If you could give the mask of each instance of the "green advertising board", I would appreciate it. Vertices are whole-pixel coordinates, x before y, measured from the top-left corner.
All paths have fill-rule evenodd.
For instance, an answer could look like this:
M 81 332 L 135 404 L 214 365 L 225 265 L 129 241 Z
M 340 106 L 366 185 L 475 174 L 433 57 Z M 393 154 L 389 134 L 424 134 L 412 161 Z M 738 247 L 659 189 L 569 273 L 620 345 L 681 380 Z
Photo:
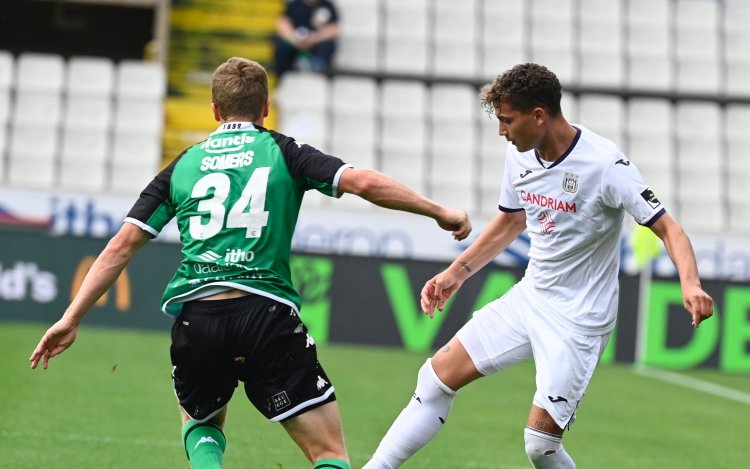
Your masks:
M 292 259 L 293 280 L 303 299 L 302 316 L 316 341 L 401 347 L 411 351 L 428 353 L 446 343 L 477 309 L 503 294 L 524 274 L 522 270 L 493 266 L 484 269 L 471 278 L 447 304 L 444 312 L 431 319 L 420 311 L 418 297 L 424 282 L 446 267 L 445 263 L 329 255 L 297 255 Z M 699 367 L 711 367 L 732 372 L 750 372 L 750 285 L 706 280 L 703 286 L 715 300 L 715 315 L 696 329 L 690 326 L 690 315 L 683 308 L 679 280 L 656 278 L 648 287 L 648 310 L 639 324 L 637 305 L 639 277 L 621 275 L 618 325 L 611 338 L 602 361 L 633 362 L 637 358 L 646 365 L 677 369 Z M 95 257 L 105 245 L 106 241 L 76 237 L 56 237 L 35 233 L 0 232 L 0 320 L 54 322 L 65 309 Z M 180 253 L 177 245 L 152 241 L 140 251 L 110 292 L 105 295 L 86 319 L 85 324 L 168 330 L 172 321 L 158 311 L 162 290 L 178 265 Z M 642 341 L 642 354 L 636 354 L 636 345 Z

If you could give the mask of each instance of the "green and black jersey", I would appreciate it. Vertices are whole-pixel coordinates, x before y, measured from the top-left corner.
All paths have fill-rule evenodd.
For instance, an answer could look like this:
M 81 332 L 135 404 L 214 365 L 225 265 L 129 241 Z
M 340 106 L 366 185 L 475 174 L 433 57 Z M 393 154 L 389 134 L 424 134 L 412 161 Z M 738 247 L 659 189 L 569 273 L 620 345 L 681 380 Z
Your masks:
M 182 303 L 232 288 L 267 296 L 300 310 L 300 298 L 292 284 L 289 264 L 292 238 L 305 190 L 315 189 L 329 196 L 340 197 L 337 188 L 340 176 L 349 165 L 308 145 L 297 142 L 292 138 L 247 122 L 224 123 L 205 140 L 184 151 L 145 188 L 125 220 L 156 236 L 172 218 L 176 217 L 181 239 L 183 258 L 177 271 L 165 290 L 162 302 L 162 311 L 175 318 L 181 311 Z

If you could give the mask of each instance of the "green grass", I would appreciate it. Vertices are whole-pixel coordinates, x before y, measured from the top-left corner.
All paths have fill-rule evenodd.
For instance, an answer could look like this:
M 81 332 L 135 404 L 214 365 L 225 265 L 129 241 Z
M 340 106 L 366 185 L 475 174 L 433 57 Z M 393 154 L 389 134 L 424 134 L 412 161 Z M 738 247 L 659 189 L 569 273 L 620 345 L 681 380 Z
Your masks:
M 48 370 L 30 370 L 27 360 L 46 326 L 0 322 L 0 468 L 86 469 L 91 468 L 188 468 L 179 439 L 179 417 L 171 385 L 168 334 L 83 327 L 74 346 L 62 356 L 53 359 Z M 750 405 L 668 383 L 635 373 L 630 366 L 600 366 L 565 443 L 580 468 L 725 468 L 748 467 L 748 421 Z M 530 468 L 524 452 L 522 434 L 534 387 L 533 364 L 527 363 L 469 385 L 459 393 L 451 418 L 435 440 L 406 464 L 405 468 Z M 330 345 L 320 347 L 321 361 L 336 386 L 353 469 L 361 467 L 412 393 L 417 371 L 426 357 L 397 350 L 366 347 Z M 239 387 L 230 408 L 226 431 L 228 440 L 225 468 L 293 469 L 310 467 L 280 425 L 269 423 L 248 403 Z M 681 374 L 750 394 L 750 376 L 728 375 L 709 370 L 697 370 Z

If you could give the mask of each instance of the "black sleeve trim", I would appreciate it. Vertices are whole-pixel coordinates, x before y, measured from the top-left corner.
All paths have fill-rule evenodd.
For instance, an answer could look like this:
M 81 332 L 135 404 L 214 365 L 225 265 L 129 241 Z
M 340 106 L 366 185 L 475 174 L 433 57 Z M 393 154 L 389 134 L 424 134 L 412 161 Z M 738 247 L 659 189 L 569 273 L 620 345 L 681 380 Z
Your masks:
M 652 226 L 655 222 L 665 214 L 666 214 L 666 210 L 663 208 L 653 216 L 646 222 L 642 224 L 643 226 L 648 227 Z
M 505 207 L 501 205 L 498 205 L 499 210 L 503 212 L 510 213 L 516 213 L 522 211 L 526 210 L 525 209 L 521 208 L 511 208 Z
M 297 141 L 291 137 L 279 133 L 271 130 L 266 130 L 272 137 L 281 151 L 291 176 L 294 180 L 304 177 L 328 184 L 334 185 L 334 180 L 339 171 L 345 164 L 342 160 L 334 156 L 329 155 L 309 145 Z
M 158 174 L 157 174 L 141 193 L 139 197 L 127 215 L 127 218 L 135 219 L 143 223 L 147 223 L 152 214 L 156 211 L 161 204 L 169 200 L 170 194 L 171 177 L 176 164 L 189 149 L 186 149 L 179 155 L 165 168 Z

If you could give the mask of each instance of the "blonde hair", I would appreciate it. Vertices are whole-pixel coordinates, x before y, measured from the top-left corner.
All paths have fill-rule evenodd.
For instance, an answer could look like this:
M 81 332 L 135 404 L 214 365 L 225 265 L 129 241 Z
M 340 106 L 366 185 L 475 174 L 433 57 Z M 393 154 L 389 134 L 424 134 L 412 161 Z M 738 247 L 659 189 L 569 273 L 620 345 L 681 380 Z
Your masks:
M 266 72 L 262 65 L 254 61 L 239 57 L 232 57 L 218 67 L 215 71 L 212 78 L 212 100 L 223 119 L 236 118 L 248 118 L 255 121 L 261 115 L 262 109 L 268 98 L 268 81 Z

